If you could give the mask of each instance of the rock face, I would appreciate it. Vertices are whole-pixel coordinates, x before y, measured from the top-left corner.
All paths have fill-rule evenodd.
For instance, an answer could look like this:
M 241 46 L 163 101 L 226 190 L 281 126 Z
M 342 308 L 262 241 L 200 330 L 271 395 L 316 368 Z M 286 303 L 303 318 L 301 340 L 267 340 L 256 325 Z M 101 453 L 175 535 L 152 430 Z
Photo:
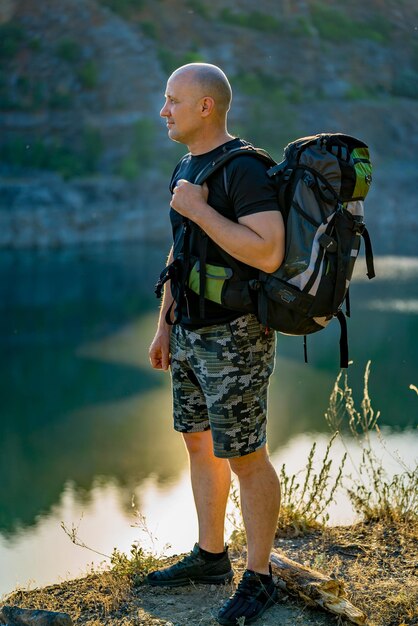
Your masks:
M 404 233 L 416 235 L 416 195 L 411 188 L 411 167 L 418 149 L 418 65 L 413 25 L 418 22 L 418 5 L 412 0 L 400 3 L 354 0 L 349 5 L 303 0 L 259 0 L 256 11 L 251 0 L 235 3 L 228 0 L 213 0 L 209 7 L 199 0 L 59 0 L 3 0 L 0 4 L 0 247 L 54 246 L 91 241 L 155 238 L 167 232 L 167 185 L 170 172 L 182 150 L 167 139 L 166 130 L 159 120 L 166 79 L 174 67 L 199 59 L 220 65 L 229 74 L 235 98 L 229 120 L 230 130 L 269 150 L 278 161 L 287 142 L 304 135 L 327 131 L 353 133 L 370 145 L 375 166 L 375 181 L 367 205 L 367 222 L 379 237 L 378 248 L 392 251 L 397 245 L 390 225 L 396 223 Z
M 160 190 L 155 179 L 149 177 L 140 183 L 129 183 L 119 178 L 104 177 L 91 180 L 87 179 L 68 181 L 63 181 L 59 176 L 45 174 L 21 180 L 14 179 L 0 184 L 0 248 L 60 247 L 66 245 L 111 241 L 132 240 L 162 240 L 168 237 L 168 222 L 167 218 L 168 196 Z
M 42 610 L 35 610 L 23 609 L 13 606 L 4 606 L 0 611 L 0 623 L 9 626 L 72 626 L 73 623 L 70 617 L 67 613 L 54 612 Z

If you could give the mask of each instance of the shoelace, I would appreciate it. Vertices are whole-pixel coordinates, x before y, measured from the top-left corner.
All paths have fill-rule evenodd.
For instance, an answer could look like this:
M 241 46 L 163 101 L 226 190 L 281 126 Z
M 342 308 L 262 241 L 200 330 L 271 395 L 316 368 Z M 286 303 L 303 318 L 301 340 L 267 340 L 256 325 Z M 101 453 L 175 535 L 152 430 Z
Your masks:
M 260 592 L 264 592 L 265 595 L 276 604 L 276 600 L 272 597 L 271 593 L 261 579 L 256 574 L 251 576 L 244 576 L 239 583 L 236 592 L 240 593 L 243 596 L 248 598 L 251 597 L 256 597 Z M 257 593 L 255 594 L 254 592 L 256 588 L 257 584 Z
M 253 576 L 249 577 L 250 576 L 244 576 L 239 583 L 237 588 L 237 592 L 244 596 L 248 597 L 253 596 L 255 591 L 258 593 L 263 590 L 263 591 L 267 591 L 264 585 L 261 580 L 257 577 Z
M 173 566 L 173 569 L 176 569 L 185 565 L 192 565 L 196 563 L 199 563 L 200 561 L 199 555 L 196 554 L 192 552 L 188 555 L 187 555 Z

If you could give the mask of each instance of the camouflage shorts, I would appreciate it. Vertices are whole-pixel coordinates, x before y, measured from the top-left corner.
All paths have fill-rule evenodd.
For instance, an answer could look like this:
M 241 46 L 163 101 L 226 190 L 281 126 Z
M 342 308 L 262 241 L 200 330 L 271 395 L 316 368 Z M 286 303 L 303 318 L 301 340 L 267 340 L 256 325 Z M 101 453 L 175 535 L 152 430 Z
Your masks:
M 174 426 L 177 431 L 184 433 L 198 432 L 211 429 L 215 456 L 224 458 L 241 456 L 255 451 L 266 443 L 267 399 L 269 379 L 274 368 L 275 356 L 275 333 L 261 325 L 253 314 L 248 314 L 226 324 L 216 325 L 194 330 L 186 330 L 178 325 L 173 327 L 171 339 L 171 365 L 174 417 Z

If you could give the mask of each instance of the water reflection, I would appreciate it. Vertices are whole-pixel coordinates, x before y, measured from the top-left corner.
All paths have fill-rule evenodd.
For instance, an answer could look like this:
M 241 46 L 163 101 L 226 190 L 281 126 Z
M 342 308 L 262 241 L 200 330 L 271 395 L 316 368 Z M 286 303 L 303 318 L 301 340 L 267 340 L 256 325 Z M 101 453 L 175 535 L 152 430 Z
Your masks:
M 51 252 L 0 253 L 0 394 L 1 398 L 0 449 L 0 551 L 10 582 L 0 581 L 0 592 L 13 586 L 19 577 L 12 577 L 12 563 L 30 562 L 42 535 L 49 550 L 59 547 L 64 562 L 72 546 L 58 526 L 62 518 L 70 524 L 88 510 L 89 527 L 113 528 L 106 540 L 105 553 L 115 545 L 129 547 L 132 536 L 129 526 L 132 494 L 136 495 L 138 509 L 151 511 L 161 506 L 186 509 L 192 495 L 181 486 L 187 483 L 187 462 L 181 439 L 172 431 L 169 376 L 150 370 L 146 351 L 154 331 L 157 305 L 152 292 L 158 268 L 164 263 L 165 251 L 131 245 L 115 246 Z M 361 397 L 363 373 L 366 361 L 372 359 L 370 392 L 374 406 L 382 411 L 382 422 L 400 430 L 417 425 L 417 398 L 408 385 L 418 383 L 417 344 L 418 259 L 384 259 L 377 261 L 378 280 L 367 282 L 358 277 L 352 288 L 353 313 L 349 324 L 351 357 L 355 360 L 349 376 L 357 398 Z M 308 340 L 309 365 L 304 365 L 302 339 L 279 336 L 277 364 L 271 387 L 269 437 L 271 450 L 296 461 L 303 467 L 305 451 L 298 436 L 319 438 L 327 429 L 323 416 L 338 370 L 338 324 L 333 324 Z M 68 557 L 73 576 L 81 566 Z M 183 524 L 185 537 L 189 540 L 194 531 Z M 160 528 L 167 517 L 167 508 L 161 512 Z M 90 556 L 82 555 L 84 565 Z

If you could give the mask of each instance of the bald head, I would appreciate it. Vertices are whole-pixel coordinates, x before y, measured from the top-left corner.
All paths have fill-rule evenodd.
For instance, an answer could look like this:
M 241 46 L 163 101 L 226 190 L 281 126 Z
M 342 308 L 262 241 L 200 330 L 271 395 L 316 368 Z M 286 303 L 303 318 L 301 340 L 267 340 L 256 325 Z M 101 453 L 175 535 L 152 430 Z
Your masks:
M 230 108 L 232 97 L 232 92 L 230 84 L 224 72 L 218 67 L 214 65 L 205 63 L 191 63 L 180 67 L 174 71 L 170 79 L 182 78 L 191 82 L 196 90 L 196 96 L 201 97 L 209 96 L 214 100 L 217 111 L 220 115 L 226 115 Z

